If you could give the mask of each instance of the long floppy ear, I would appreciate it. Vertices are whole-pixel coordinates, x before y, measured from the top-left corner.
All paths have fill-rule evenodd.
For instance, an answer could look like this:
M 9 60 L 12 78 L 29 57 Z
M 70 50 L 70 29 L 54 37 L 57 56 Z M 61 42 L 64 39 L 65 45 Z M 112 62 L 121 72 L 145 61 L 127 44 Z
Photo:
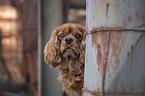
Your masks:
M 80 55 L 79 59 L 81 60 L 81 63 L 85 64 L 85 55 L 86 41 L 86 35 L 85 37 L 86 28 L 81 26 L 81 30 L 80 28 L 81 32 L 82 30 L 83 36 L 80 46 Z
M 46 45 L 44 49 L 44 55 L 45 53 L 44 59 L 47 64 L 51 66 L 49 67 L 54 67 L 58 66 L 58 65 L 60 62 L 62 58 L 62 56 L 60 52 L 60 41 L 59 41 L 57 36 L 58 32 L 58 31 L 56 28 L 52 33 L 51 37 L 49 41 Z

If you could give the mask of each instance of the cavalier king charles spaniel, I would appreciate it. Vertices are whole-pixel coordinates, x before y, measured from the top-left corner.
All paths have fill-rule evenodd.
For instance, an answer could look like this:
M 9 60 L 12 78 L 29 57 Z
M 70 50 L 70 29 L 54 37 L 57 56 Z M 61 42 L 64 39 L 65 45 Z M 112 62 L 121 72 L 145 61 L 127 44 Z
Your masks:
M 59 71 L 59 75 L 58 79 L 59 79 L 65 92 L 66 92 L 68 96 L 81 96 L 82 92 L 84 77 L 85 51 L 85 27 L 82 26 L 78 24 L 66 23 L 68 24 L 64 24 L 61 26 L 56 28 L 52 33 L 51 37 L 49 41 L 46 45 L 44 50 L 45 56 L 44 58 L 46 63 L 51 67 L 57 67 Z

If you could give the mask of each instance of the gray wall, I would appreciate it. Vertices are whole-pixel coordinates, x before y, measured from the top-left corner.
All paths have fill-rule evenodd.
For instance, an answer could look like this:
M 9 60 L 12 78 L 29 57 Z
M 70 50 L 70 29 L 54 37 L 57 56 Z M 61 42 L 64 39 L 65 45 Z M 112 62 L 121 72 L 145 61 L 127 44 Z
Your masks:
M 43 52 L 45 44 L 49 41 L 51 34 L 54 28 L 60 26 L 62 22 L 62 7 L 61 0 L 41 0 L 41 3 L 38 8 L 39 12 L 38 10 L 39 19 L 40 19 L 38 23 L 39 23 L 39 35 L 38 33 L 39 39 L 38 37 L 39 41 L 39 53 L 37 53 L 42 55 L 39 58 L 39 96 L 60 96 L 62 91 L 60 82 L 57 79 L 59 73 L 58 73 L 57 69 L 51 69 L 44 61 L 44 56 Z M 40 3 L 40 1 L 37 2 Z

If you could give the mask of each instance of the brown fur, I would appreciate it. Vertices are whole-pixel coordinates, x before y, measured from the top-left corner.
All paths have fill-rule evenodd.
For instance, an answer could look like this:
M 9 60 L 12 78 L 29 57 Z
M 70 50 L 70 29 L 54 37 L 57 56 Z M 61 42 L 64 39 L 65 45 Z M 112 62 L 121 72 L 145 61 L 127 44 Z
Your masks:
M 81 90 L 83 86 L 84 74 L 84 66 L 85 48 L 85 28 L 80 25 L 76 24 L 72 24 L 68 23 L 69 24 L 65 24 L 55 29 L 52 33 L 51 37 L 49 41 L 46 45 L 44 51 L 45 55 L 44 60 L 45 58 L 46 63 L 50 65 L 50 67 L 56 67 L 60 70 L 60 74 L 59 79 L 60 80 L 63 87 L 63 88 L 69 96 L 81 96 Z M 70 44 L 69 45 L 65 43 L 65 39 L 68 37 L 71 37 L 73 40 L 74 41 Z M 64 32 L 65 36 L 62 40 L 60 38 L 59 40 L 59 35 Z M 79 38 L 78 40 L 75 36 L 78 32 L 81 36 L 80 40 Z M 69 47 L 71 49 L 66 49 Z

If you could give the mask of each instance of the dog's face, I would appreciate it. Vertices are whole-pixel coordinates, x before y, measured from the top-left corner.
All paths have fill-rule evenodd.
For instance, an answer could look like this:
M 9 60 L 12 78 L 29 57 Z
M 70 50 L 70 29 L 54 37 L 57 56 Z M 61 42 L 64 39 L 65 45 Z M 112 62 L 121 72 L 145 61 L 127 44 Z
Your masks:
M 46 63 L 48 63 L 51 67 L 55 67 L 58 66 L 61 61 L 67 58 L 72 58 L 79 59 L 83 59 L 84 55 L 85 47 L 85 28 L 82 26 L 77 24 L 73 24 L 69 23 L 70 24 L 65 24 L 61 26 L 56 28 L 52 33 L 50 40 L 47 44 L 44 51 L 45 55 L 45 59 Z M 83 61 L 85 60 L 81 60 L 79 61 Z
M 63 26 L 62 30 L 61 28 L 60 31 L 58 33 L 58 39 L 60 42 L 60 51 L 63 55 L 63 57 L 66 57 L 64 58 L 69 57 L 78 58 L 80 54 L 79 52 L 81 44 L 81 43 L 83 36 L 83 31 L 77 28 L 72 28 L 70 24 L 68 27 L 68 24 L 67 26 Z M 75 25 L 74 27 L 76 27 Z

